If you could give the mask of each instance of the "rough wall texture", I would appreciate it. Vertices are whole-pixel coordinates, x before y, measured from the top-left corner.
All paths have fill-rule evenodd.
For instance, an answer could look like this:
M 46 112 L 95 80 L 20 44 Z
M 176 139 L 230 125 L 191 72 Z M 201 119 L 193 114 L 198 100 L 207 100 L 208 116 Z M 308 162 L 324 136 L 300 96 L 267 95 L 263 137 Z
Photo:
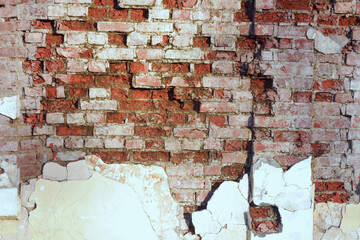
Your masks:
M 360 4 L 355 1 L 342 2 L 319 0 L 253 0 L 247 1 L 225 0 L 122 0 L 118 1 L 100 0 L 1 0 L 0 17 L 0 53 L 1 89 L 9 89 L 20 94 L 22 116 L 15 120 L 0 116 L 0 151 L 2 155 L 19 163 L 22 181 L 40 175 L 42 164 L 48 161 L 72 161 L 89 154 L 98 154 L 106 163 L 123 162 L 161 165 L 165 167 L 173 194 L 185 207 L 185 212 L 194 211 L 208 199 L 209 194 L 221 181 L 239 179 L 249 168 L 252 162 L 261 157 L 276 159 L 284 169 L 313 154 L 313 180 L 316 185 L 315 201 L 320 202 L 358 202 L 360 165 L 360 72 L 357 68 L 360 64 L 360 50 L 357 40 L 360 40 Z M 317 38 L 309 39 L 306 34 L 310 25 L 326 36 L 345 36 L 350 40 L 340 53 L 325 54 L 315 49 Z M 276 211 L 271 208 L 253 208 L 250 213 L 261 220 L 253 222 L 253 229 L 268 231 L 276 227 Z

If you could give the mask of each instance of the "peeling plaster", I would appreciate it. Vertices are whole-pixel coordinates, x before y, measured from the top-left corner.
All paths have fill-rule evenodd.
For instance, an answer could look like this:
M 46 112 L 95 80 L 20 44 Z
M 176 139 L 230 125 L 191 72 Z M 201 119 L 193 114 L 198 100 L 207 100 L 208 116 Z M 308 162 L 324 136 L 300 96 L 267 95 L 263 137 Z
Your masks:
M 307 31 L 307 35 L 308 39 L 314 39 L 315 41 L 315 49 L 325 54 L 330 54 L 341 53 L 343 48 L 349 41 L 350 40 L 346 37 L 341 35 L 335 35 L 325 36 L 319 31 L 312 27 L 310 27 Z

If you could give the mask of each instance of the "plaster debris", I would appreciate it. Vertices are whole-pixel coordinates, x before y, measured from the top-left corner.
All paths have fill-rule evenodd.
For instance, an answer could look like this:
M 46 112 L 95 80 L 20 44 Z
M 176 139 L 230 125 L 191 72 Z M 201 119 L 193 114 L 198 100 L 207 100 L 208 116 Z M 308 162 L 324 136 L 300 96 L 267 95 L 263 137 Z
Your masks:
M 0 90 L 0 114 L 11 118 L 14 119 L 18 117 L 20 113 L 20 105 L 19 96 L 15 93 L 5 90 Z
M 54 240 L 73 239 L 96 240 L 103 239 L 105 235 L 107 240 L 144 239 L 154 240 L 158 239 L 150 223 L 149 219 L 143 210 L 143 207 L 137 196 L 131 187 L 108 178 L 104 177 L 100 173 L 94 172 L 89 180 L 79 181 L 70 181 L 58 182 L 41 179 L 36 182 L 35 192 L 31 195 L 30 200 L 36 201 L 36 208 L 30 212 L 29 220 L 32 240 L 46 240 L 50 239 Z
M 18 188 L 1 188 L 0 191 L 0 219 L 17 219 L 20 209 L 20 202 L 18 196 Z
M 67 176 L 67 172 L 66 167 L 64 167 L 56 163 L 52 162 L 49 162 L 44 165 L 42 173 L 43 173 L 43 178 L 46 179 L 56 181 L 62 181 L 66 180 Z
M 180 210 L 177 202 L 172 198 L 166 174 L 163 168 L 156 166 L 149 166 L 125 164 L 113 164 L 109 165 L 104 163 L 101 159 L 95 156 L 88 156 L 84 158 L 90 170 L 100 172 L 102 175 L 128 185 L 132 188 L 140 200 L 143 208 L 150 220 L 151 224 L 159 239 L 169 239 L 173 240 L 180 239 L 179 227 L 180 223 L 178 216 L 180 216 Z
M 326 231 L 326 233 L 322 236 L 321 240 L 339 240 L 343 233 L 342 232 L 339 228 L 331 227 L 330 229 Z
M 307 37 L 310 39 L 314 39 L 315 41 L 315 49 L 325 54 L 329 54 L 340 53 L 342 52 L 342 48 L 350 41 L 347 37 L 340 35 L 335 35 L 325 36 L 319 31 L 314 28 L 310 27 L 307 31 Z
M 238 237 L 236 239 L 246 239 L 246 217 L 249 209 L 248 196 L 248 176 L 244 175 L 243 179 L 239 183 L 230 181 L 223 182 L 214 193 L 207 205 L 207 209 L 197 212 L 192 213 L 192 221 L 195 228 L 195 233 L 201 235 L 202 239 L 206 239 L 210 240 L 214 239 L 232 239 L 231 236 Z M 239 232 L 241 228 L 245 232 Z
M 78 161 L 67 164 L 66 168 L 67 170 L 67 179 L 70 180 L 84 180 L 88 179 L 91 175 L 89 171 L 85 160 L 80 160 L 82 161 Z

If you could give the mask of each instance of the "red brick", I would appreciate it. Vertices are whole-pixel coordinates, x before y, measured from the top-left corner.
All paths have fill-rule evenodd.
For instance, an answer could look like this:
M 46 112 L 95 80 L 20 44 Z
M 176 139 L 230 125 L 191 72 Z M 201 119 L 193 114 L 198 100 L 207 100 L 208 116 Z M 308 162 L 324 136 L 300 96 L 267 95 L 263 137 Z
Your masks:
M 207 74 L 211 73 L 211 64 L 195 64 L 194 71 L 195 69 L 195 74 Z
M 257 13 L 255 17 L 255 21 L 258 22 L 263 23 L 274 22 L 272 23 L 285 22 L 290 22 L 291 20 L 291 13 L 289 12 L 267 12 L 265 13 Z
M 323 92 L 319 92 L 315 94 L 315 101 L 322 102 L 332 102 L 333 100 L 333 94 L 331 93 Z
M 57 88 L 55 87 L 46 87 L 46 97 L 49 98 L 57 98 Z
M 133 159 L 136 163 L 137 161 L 140 162 L 169 162 L 170 160 L 170 154 L 167 152 L 134 152 L 133 157 Z
M 103 86 L 109 85 L 113 86 L 114 85 L 130 85 L 131 75 L 121 75 L 117 76 L 100 76 L 96 77 L 95 82 L 96 80 L 96 84 Z
M 355 16 L 341 16 L 339 19 L 339 26 L 358 26 L 360 24 L 359 17 Z
M 52 72 L 61 72 L 65 71 L 65 61 L 61 60 L 49 60 L 45 62 L 45 66 L 47 71 Z
M 332 191 L 341 191 L 345 192 L 344 183 L 345 182 L 314 182 L 315 186 L 315 192 Z
M 224 150 L 227 151 L 235 151 L 250 150 L 250 143 L 248 141 L 234 140 L 228 140 L 224 142 Z
M 312 93 L 310 92 L 296 92 L 294 93 L 293 94 L 293 98 L 294 102 L 299 102 L 308 103 L 312 101 Z
M 47 111 L 67 110 L 76 110 L 77 108 L 76 100 L 62 100 L 58 99 L 60 100 L 44 101 L 42 101 L 42 104 L 41 109 Z
M 156 109 L 155 108 L 154 104 L 152 101 L 140 100 L 129 100 L 125 101 L 121 101 L 120 104 L 120 109 L 123 110 L 135 111 L 142 110 L 147 110 L 147 111 Z
M 290 0 L 277 0 L 277 9 L 294 10 L 310 10 L 310 0 L 300 0 L 296 1 Z
M 86 97 L 87 95 L 87 89 L 83 88 L 69 88 L 69 96 L 72 97 Z
M 112 8 L 109 13 L 109 17 L 115 19 L 127 19 L 128 17 L 128 9 L 118 9 Z
M 169 99 L 169 89 L 164 89 L 160 90 L 153 90 L 152 100 L 153 99 Z
M 190 68 L 190 64 L 188 63 L 173 63 L 172 66 L 172 72 L 175 73 L 185 73 L 189 72 Z
M 250 207 L 250 217 L 253 218 L 266 218 L 271 217 L 273 216 L 273 212 L 271 207 Z
M 55 79 L 58 84 L 77 85 L 90 85 L 94 84 L 94 76 L 88 75 L 75 74 L 73 75 L 57 75 Z
M 307 142 L 309 141 L 309 137 L 307 132 L 299 131 L 274 131 L 274 141 L 279 142 Z
M 131 97 L 134 99 L 149 99 L 150 97 L 150 90 L 143 90 L 133 89 L 135 90 L 131 90 Z
M 210 118 L 210 123 L 215 125 L 218 126 L 226 126 L 227 124 L 227 120 L 226 116 L 221 116 L 211 115 Z
M 51 45 L 57 45 L 62 44 L 64 40 L 64 36 L 63 35 L 53 34 L 46 34 L 46 44 Z
M 130 65 L 130 73 L 147 73 L 148 71 L 148 63 L 146 62 L 131 62 Z
M 323 202 L 329 202 L 340 203 L 344 203 L 348 202 L 349 198 L 349 195 L 345 193 L 333 192 L 335 193 L 327 194 L 315 194 L 315 201 L 316 203 Z
M 194 37 L 193 40 L 193 47 L 210 47 L 211 42 L 210 37 Z
M 36 54 L 36 58 L 50 58 L 53 54 L 52 48 L 48 47 L 39 47 L 38 49 L 37 47 Z
M 35 72 L 40 71 L 42 71 L 43 66 L 42 61 L 36 60 L 25 60 L 23 66 L 24 70 L 35 71 Z
M 320 15 L 320 13 L 317 17 L 317 21 L 319 25 L 336 25 L 337 21 L 337 16 L 325 15 Z
M 71 136 L 69 135 L 76 136 L 92 136 L 93 134 L 93 127 L 91 126 L 57 126 L 56 129 L 56 135 L 59 136 Z
M 148 19 L 149 13 L 147 9 L 132 9 L 130 14 L 130 18 L 137 21 L 146 21 Z
M 343 80 L 335 79 L 328 79 L 330 80 L 316 81 L 314 84 L 314 89 L 316 90 L 320 90 L 324 91 L 329 90 L 342 90 L 343 88 L 344 83 Z
M 126 73 L 127 71 L 127 67 L 126 63 L 110 63 L 110 72 L 113 73 Z
M 186 119 L 186 115 L 182 114 L 173 113 L 169 113 L 168 115 L 167 122 L 168 124 L 173 125 L 178 125 L 185 124 Z
M 238 12 L 234 14 L 234 21 L 241 22 L 250 22 L 251 20 L 248 13 L 244 12 Z
M 251 223 L 251 225 L 252 229 L 258 232 L 265 233 L 276 233 L 278 228 L 279 228 L 279 224 L 276 220 L 270 221 L 269 220 L 265 221 L 254 221 L 254 219 Z
M 43 20 L 36 20 L 32 25 L 34 29 L 45 29 L 52 30 L 53 28 L 52 23 L 51 21 Z
M 161 124 L 165 123 L 166 119 L 166 114 L 164 113 L 152 113 L 148 115 L 148 123 L 153 124 Z
M 335 101 L 341 103 L 349 103 L 353 102 L 353 98 L 351 93 L 349 92 L 345 93 L 339 93 L 335 94 Z
M 104 163 L 111 164 L 118 163 L 122 163 L 128 161 L 129 161 L 128 156 L 128 152 L 110 151 L 103 151 L 99 152 L 94 152 L 92 153 L 100 157 L 104 162 Z
M 155 72 L 170 72 L 170 64 L 158 62 L 153 62 L 152 65 L 152 71 Z
M 111 91 L 111 98 L 116 99 L 127 99 L 129 94 L 128 93 L 128 89 L 126 88 L 112 88 Z
M 81 48 L 75 47 L 77 48 L 56 48 L 58 57 L 69 58 L 92 58 L 92 49 L 85 48 Z
M 153 136 L 170 136 L 170 131 L 171 130 L 160 127 L 141 126 L 140 126 L 135 126 L 134 131 L 134 135 L 137 136 L 146 136 L 144 137 Z
M 43 122 L 43 114 L 25 114 L 23 115 L 24 117 L 24 123 L 34 124 L 38 124 Z
M 221 169 L 221 175 L 226 178 L 229 179 L 237 179 L 238 177 L 243 175 L 243 170 L 244 172 L 243 165 L 236 164 L 232 164 L 234 165 L 224 166 Z
M 299 162 L 303 160 L 304 158 L 305 157 L 289 156 L 275 156 L 274 158 L 282 167 L 286 168 L 290 167 Z
M 122 46 L 126 46 L 126 44 L 125 35 L 117 34 L 109 34 L 108 37 L 109 44 L 114 45 Z
M 313 21 L 314 16 L 312 14 L 302 13 L 296 13 L 295 16 L 295 22 L 303 22 L 312 23 Z
M 164 140 L 162 139 L 149 139 L 151 140 L 146 140 L 145 143 L 145 149 L 150 150 L 163 150 L 164 148 Z
M 114 4 L 113 0 L 95 0 L 95 5 L 100 6 L 110 5 L 114 5 Z
M 320 155 L 326 154 L 330 152 L 330 144 L 326 143 L 320 143 L 316 142 L 318 143 L 313 143 L 311 144 L 312 150 L 313 155 L 317 157 L 318 156 L 322 156 Z
M 107 17 L 107 8 L 88 8 L 88 17 L 93 18 L 99 19 L 103 19 Z
M 188 152 L 186 153 L 173 153 L 171 159 L 172 163 L 177 164 L 189 162 L 191 161 L 191 163 L 194 156 L 194 153 Z
M 83 31 L 96 31 L 94 22 L 90 21 L 74 21 L 62 20 L 64 21 L 59 21 L 57 25 L 57 29 L 60 30 L 64 31 L 64 30 Z
M 195 152 L 194 155 L 194 163 L 200 163 L 205 164 L 210 162 L 209 152 Z
M 128 121 L 131 123 L 146 123 L 146 114 L 136 113 L 129 113 L 128 116 Z
M 125 123 L 126 117 L 126 113 L 107 113 L 106 116 L 106 122 L 109 123 Z
M 20 177 L 22 181 L 27 181 L 28 179 L 35 178 L 41 174 L 42 167 L 37 163 L 32 163 L 34 164 L 28 164 L 20 166 Z
M 194 7 L 197 2 L 197 0 L 164 0 L 163 3 L 166 9 L 167 8 L 189 8 Z

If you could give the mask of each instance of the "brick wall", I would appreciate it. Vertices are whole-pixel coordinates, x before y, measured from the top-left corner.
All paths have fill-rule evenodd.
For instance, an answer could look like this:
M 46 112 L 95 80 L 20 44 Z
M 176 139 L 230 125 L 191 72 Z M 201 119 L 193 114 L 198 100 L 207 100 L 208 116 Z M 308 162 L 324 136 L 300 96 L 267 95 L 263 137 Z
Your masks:
M 359 28 L 360 4 L 350 1 L 339 2 L 318 0 L 247 0 L 242 2 L 234 0 L 123 0 L 119 2 L 106 0 L 1 0 L 0 17 L 0 35 L 1 49 L 0 54 L 1 88 L 20 92 L 22 101 L 22 117 L 14 121 L 0 115 L 1 130 L 0 153 L 9 157 L 17 157 L 23 181 L 39 175 L 43 164 L 48 161 L 62 162 L 75 160 L 88 154 L 96 154 L 108 163 L 122 162 L 160 165 L 165 167 L 174 196 L 184 206 L 185 212 L 191 212 L 203 205 L 221 181 L 239 179 L 259 157 L 275 158 L 285 169 L 309 155 L 313 155 L 313 179 L 316 184 L 316 201 L 346 202 L 359 200 L 355 192 L 359 191 L 360 139 L 360 73 L 356 67 L 360 65 Z M 333 34 L 346 36 L 351 40 L 339 54 L 324 54 L 314 49 L 314 41 L 305 36 L 310 24 L 327 36 Z M 260 224 L 276 225 L 273 210 L 253 208 L 252 214 L 260 214 L 266 220 L 254 223 L 254 228 Z

